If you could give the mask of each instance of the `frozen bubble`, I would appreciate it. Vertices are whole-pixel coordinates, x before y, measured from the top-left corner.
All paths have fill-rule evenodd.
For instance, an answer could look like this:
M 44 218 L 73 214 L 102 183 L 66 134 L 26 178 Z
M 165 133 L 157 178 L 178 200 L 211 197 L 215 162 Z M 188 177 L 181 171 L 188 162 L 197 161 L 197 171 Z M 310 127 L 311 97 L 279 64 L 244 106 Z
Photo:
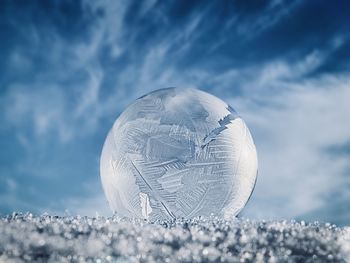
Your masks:
M 152 92 L 138 99 L 125 110 L 115 122 L 106 139 L 101 156 L 101 177 L 104 190 L 112 210 L 120 216 L 142 218 L 151 220 L 181 218 L 189 218 L 214 215 L 229 218 L 237 215 L 244 206 L 252 193 L 255 184 L 257 172 L 257 156 L 255 146 L 249 131 L 245 123 L 230 106 L 216 97 L 205 92 L 194 89 L 169 88 Z

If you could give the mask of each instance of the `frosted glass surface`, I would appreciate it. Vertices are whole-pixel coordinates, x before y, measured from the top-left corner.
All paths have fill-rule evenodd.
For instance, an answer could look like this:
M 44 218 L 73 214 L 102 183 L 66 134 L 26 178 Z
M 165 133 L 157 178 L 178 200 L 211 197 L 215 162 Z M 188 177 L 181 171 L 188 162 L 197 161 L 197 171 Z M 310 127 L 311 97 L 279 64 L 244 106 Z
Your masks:
M 101 156 L 101 178 L 106 197 L 112 210 L 119 216 L 144 218 L 152 220 L 215 215 L 227 218 L 237 215 L 244 206 L 252 193 L 255 184 L 257 173 L 257 156 L 255 146 L 249 131 L 245 123 L 230 106 L 216 97 L 197 89 L 169 88 L 155 91 L 139 98 L 124 111 L 115 122 L 106 139 Z

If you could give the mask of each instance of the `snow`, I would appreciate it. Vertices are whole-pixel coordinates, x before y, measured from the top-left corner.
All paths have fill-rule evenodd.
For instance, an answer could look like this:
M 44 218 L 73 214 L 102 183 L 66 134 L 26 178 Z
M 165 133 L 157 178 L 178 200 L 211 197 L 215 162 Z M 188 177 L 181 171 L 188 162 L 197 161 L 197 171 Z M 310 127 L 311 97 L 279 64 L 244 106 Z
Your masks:
M 150 222 L 145 220 L 97 217 L 67 216 L 62 217 L 49 215 L 35 216 L 31 214 L 14 214 L 0 218 L 0 262 L 173 262 L 319 262 L 345 262 L 350 260 L 350 227 L 341 228 L 330 224 L 310 223 L 290 221 L 263 221 L 257 222 L 244 219 L 225 220 L 214 217 L 185 220 L 179 219 L 168 221 L 162 221 Z

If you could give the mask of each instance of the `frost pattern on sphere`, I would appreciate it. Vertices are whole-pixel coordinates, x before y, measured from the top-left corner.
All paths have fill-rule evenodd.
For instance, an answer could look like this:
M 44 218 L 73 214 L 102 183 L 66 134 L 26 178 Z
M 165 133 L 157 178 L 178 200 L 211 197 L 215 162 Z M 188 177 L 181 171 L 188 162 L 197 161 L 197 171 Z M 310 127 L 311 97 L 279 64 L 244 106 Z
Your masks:
M 255 184 L 257 172 L 257 156 L 255 147 L 249 131 L 244 122 L 231 107 L 216 97 L 205 92 L 194 89 L 170 88 L 155 91 L 139 98 L 125 110 L 115 122 L 106 139 L 101 156 L 101 178 L 104 190 L 111 209 L 120 216 L 145 218 L 150 220 L 176 218 L 191 218 L 195 216 L 208 216 L 212 213 L 219 216 L 230 217 L 236 216 L 244 206 L 252 193 Z

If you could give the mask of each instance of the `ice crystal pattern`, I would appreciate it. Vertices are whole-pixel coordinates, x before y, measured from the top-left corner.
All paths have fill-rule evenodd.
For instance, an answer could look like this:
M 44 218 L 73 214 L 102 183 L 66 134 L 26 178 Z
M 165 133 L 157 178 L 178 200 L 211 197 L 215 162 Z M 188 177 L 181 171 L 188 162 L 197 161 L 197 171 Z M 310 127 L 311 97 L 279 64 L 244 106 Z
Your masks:
M 120 216 L 143 218 L 151 220 L 179 218 L 192 218 L 196 216 L 208 216 L 212 214 L 229 218 L 237 215 L 244 206 L 252 193 L 255 184 L 257 172 L 257 156 L 255 146 L 249 131 L 245 123 L 230 106 L 216 97 L 207 93 L 196 89 L 169 88 L 155 91 L 139 98 L 124 111 L 115 122 L 106 139 L 101 156 L 101 178 L 104 190 L 111 209 Z

